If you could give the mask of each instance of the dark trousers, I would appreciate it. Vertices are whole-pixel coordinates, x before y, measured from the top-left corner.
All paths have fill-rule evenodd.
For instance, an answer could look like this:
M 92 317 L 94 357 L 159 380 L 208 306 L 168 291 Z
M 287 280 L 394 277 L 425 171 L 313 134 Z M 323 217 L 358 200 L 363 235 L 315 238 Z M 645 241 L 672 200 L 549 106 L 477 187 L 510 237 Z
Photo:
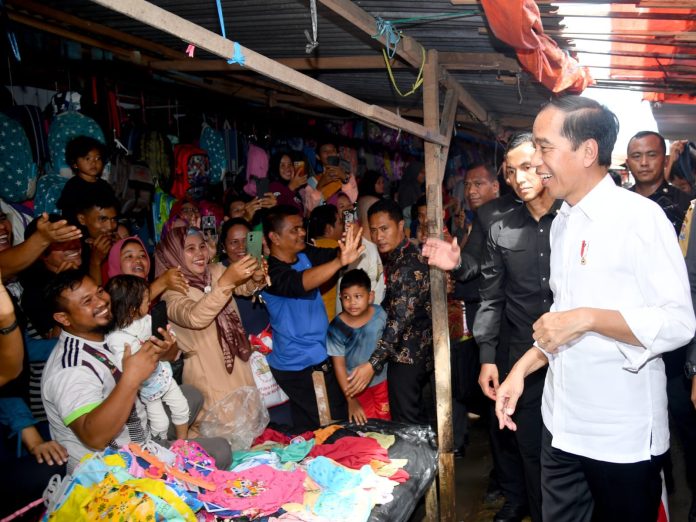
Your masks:
M 494 404 L 491 400 L 491 448 L 500 487 L 507 501 L 515 505 L 527 505 L 533 522 L 542 521 L 541 504 L 541 443 L 543 423 L 541 413 L 541 398 L 543 390 L 545 371 L 536 372 L 525 379 L 525 389 L 518 402 L 513 419 L 517 426 L 517 432 L 506 429 L 500 430 L 494 410 Z
M 671 420 L 684 449 L 685 466 L 687 483 L 693 496 L 696 492 L 696 411 L 690 398 L 691 388 L 691 381 L 684 376 L 683 371 L 678 374 L 667 379 L 667 386 L 668 408 Z
M 323 371 L 331 416 L 333 420 L 347 420 L 347 404 L 334 373 L 333 367 L 330 363 L 330 358 L 325 363 L 316 367 L 310 367 L 296 371 L 288 371 L 271 368 L 272 373 L 277 383 L 289 397 L 293 428 L 298 433 L 314 430 L 320 427 L 319 414 L 312 376 L 314 368 L 324 367 Z
M 660 503 L 662 482 L 660 475 L 664 455 L 653 457 L 649 460 L 634 463 L 620 464 L 600 461 L 568 453 L 551 446 L 552 434 L 543 427 L 541 460 L 542 468 L 542 502 L 543 520 L 551 522 L 615 522 L 619 521 L 642 522 L 656 522 Z
M 427 371 L 425 361 L 417 360 L 412 364 L 407 364 L 392 362 L 388 363 L 387 376 L 390 408 L 393 421 L 415 424 L 428 424 L 430 419 L 429 412 L 434 412 L 435 407 L 433 399 L 435 394 L 433 382 L 434 376 L 433 371 Z M 423 391 L 430 382 L 433 392 L 430 399 L 426 402 Z

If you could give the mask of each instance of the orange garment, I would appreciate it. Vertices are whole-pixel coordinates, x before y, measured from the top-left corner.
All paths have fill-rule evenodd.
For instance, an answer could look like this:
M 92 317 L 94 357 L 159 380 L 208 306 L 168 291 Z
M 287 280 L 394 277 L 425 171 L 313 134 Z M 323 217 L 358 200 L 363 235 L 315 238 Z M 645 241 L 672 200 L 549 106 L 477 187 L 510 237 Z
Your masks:
M 319 430 L 314 431 L 314 435 L 315 445 L 319 445 L 324 443 L 331 435 L 343 427 L 336 425 L 331 425 L 326 427 L 318 429 Z

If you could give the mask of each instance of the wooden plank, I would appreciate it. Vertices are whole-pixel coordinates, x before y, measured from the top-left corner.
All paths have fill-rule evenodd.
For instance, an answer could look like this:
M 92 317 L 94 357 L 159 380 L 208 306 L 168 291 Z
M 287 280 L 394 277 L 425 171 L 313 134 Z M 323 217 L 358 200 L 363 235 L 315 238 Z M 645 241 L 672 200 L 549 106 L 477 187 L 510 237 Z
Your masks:
M 437 487 L 437 475 L 434 480 L 426 492 L 426 499 L 425 503 L 426 513 L 425 520 L 428 522 L 438 522 L 439 520 L 438 516 L 439 508 L 438 504 Z
M 370 55 L 323 57 L 301 57 L 275 58 L 276 61 L 296 70 L 311 70 L 315 71 L 336 70 L 362 70 L 385 69 L 385 64 L 383 56 L 376 54 Z M 454 52 L 450 53 L 441 53 L 441 66 L 454 70 L 469 70 L 473 71 L 490 70 L 510 72 L 519 72 L 521 68 L 518 62 L 499 53 L 465 53 Z M 176 70 L 190 72 L 204 72 L 242 71 L 245 69 L 236 64 L 228 64 L 224 61 L 209 59 L 182 59 L 178 56 L 176 60 L 160 60 L 151 62 L 150 66 L 155 69 L 162 70 Z M 411 68 L 399 60 L 393 60 L 391 64 L 392 69 Z
M 447 89 L 445 97 L 440 124 L 440 133 L 444 136 L 451 136 L 453 130 L 457 109 L 457 97 L 453 89 Z M 446 162 L 442 162 L 443 168 Z M 444 177 L 444 171 L 441 176 Z
M 442 144 L 448 143 L 449 139 L 423 126 L 400 117 L 381 107 L 368 104 L 286 66 L 243 46 L 238 46 L 245 60 L 245 67 L 322 100 L 330 102 L 336 106 L 392 128 L 400 129 L 422 138 L 426 141 Z M 173 35 L 223 58 L 228 58 L 234 56 L 234 42 L 144 0 L 92 0 L 97 4 L 102 5 Z
M 351 0 L 317 0 L 321 3 L 343 17 L 357 27 L 372 36 L 378 32 L 376 19 Z M 414 67 L 421 68 L 423 46 L 413 38 L 403 34 L 395 52 Z M 459 102 L 468 110 L 475 114 L 478 119 L 488 125 L 489 119 L 487 112 L 460 84 L 457 91 Z M 498 130 L 494 122 L 490 122 L 494 131 Z
M 341 16 L 349 22 L 372 37 L 378 33 L 377 22 L 375 18 L 356 3 L 349 0 L 317 0 L 322 4 Z M 403 34 L 399 46 L 396 53 L 403 58 L 413 67 L 421 68 L 422 63 L 422 47 L 415 39 Z M 383 45 L 385 44 L 384 36 L 376 39 Z
M 448 319 L 446 293 L 446 272 L 431 266 L 430 273 L 435 373 L 435 390 L 437 418 L 439 454 L 439 521 L 455 521 L 454 469 L 453 452 L 451 373 Z M 442 177 L 444 170 L 445 156 L 448 145 L 443 147 L 428 142 L 425 146 L 425 158 L 428 237 L 441 237 L 443 228 Z M 424 124 L 427 128 L 436 129 L 440 127 L 439 106 L 439 82 L 440 70 L 437 50 L 429 50 L 424 71 L 423 101 L 424 113 Z M 448 124 L 453 117 L 446 115 Z

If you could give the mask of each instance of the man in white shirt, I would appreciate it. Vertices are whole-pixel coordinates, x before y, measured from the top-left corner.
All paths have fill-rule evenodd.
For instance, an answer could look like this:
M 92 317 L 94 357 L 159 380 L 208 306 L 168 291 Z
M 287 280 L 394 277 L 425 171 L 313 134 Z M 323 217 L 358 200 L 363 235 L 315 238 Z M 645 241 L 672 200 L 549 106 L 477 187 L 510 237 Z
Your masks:
M 657 203 L 615 186 L 607 172 L 619 125 L 615 115 L 594 100 L 571 96 L 552 100 L 538 115 L 532 128 L 536 150 L 532 163 L 552 197 L 565 200 L 551 228 L 551 285 L 554 301 L 551 309 L 534 324 L 535 345 L 515 365 L 497 392 L 496 411 L 501 428 L 517 429 L 512 416 L 524 385 L 524 377 L 549 364 L 542 400 L 544 431 L 542 445 L 542 519 L 555 522 L 631 520 L 653 522 L 657 519 L 661 490 L 660 467 L 669 443 L 664 367 L 661 354 L 687 344 L 696 328 L 685 266 L 672 227 Z

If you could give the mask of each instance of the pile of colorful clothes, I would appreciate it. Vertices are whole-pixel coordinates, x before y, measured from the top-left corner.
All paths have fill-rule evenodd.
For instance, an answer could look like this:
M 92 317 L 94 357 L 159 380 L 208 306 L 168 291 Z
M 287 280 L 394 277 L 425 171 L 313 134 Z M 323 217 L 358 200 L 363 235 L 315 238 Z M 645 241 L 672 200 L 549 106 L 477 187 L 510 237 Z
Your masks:
M 150 442 L 144 447 L 134 444 L 86 457 L 74 471 L 60 483 L 49 486 L 48 509 L 43 521 L 100 520 L 163 520 L 210 521 L 232 518 L 274 520 L 353 522 L 368 521 L 375 506 L 393 502 L 396 485 L 407 483 L 411 477 L 404 468 L 408 463 L 407 459 L 390 458 L 389 449 L 397 441 L 397 436 L 381 431 L 353 431 L 337 424 L 294 437 L 269 429 L 256 439 L 249 450 L 233 452 L 233 463 L 228 470 L 217 469 L 213 459 L 193 441 L 177 441 L 168 449 Z

